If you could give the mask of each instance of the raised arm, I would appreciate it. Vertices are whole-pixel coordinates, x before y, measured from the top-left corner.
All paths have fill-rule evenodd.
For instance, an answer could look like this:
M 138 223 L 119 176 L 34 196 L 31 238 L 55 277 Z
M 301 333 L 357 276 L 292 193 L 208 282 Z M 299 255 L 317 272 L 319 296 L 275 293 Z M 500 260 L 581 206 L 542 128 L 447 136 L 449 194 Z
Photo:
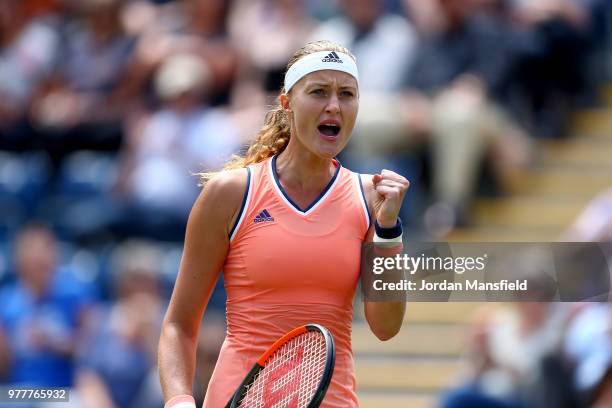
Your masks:
M 176 283 L 162 327 L 158 352 L 158 361 L 162 388 L 166 401 L 181 395 L 191 395 L 195 368 L 196 346 L 200 323 L 203 314 L 225 260 L 229 246 L 229 233 L 237 217 L 245 190 L 247 179 L 246 168 L 221 173 L 208 182 L 193 206 L 187 225 L 183 254 Z
M 403 176 L 388 170 L 382 170 L 380 174 L 373 175 L 361 175 L 362 181 L 372 219 L 377 221 L 380 227 L 389 229 L 395 226 L 405 194 L 409 186 L 409 182 Z M 384 302 L 377 302 L 364 300 L 364 310 L 366 319 L 372 332 L 381 340 L 387 340 L 395 336 L 400 330 L 405 312 L 406 303 L 390 301 Z M 366 238 L 366 242 L 372 242 L 375 232 L 374 222 L 373 221 Z M 400 242 L 395 249 L 398 254 L 402 251 L 403 247 Z

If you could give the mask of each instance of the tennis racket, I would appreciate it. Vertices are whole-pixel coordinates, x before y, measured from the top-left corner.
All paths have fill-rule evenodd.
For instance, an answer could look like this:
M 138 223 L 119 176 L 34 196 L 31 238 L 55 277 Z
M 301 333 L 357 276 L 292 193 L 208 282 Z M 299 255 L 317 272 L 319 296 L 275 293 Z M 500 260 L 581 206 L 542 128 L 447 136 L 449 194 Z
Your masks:
M 331 333 L 323 326 L 316 324 L 309 324 L 295 328 L 277 340 L 257 361 L 238 388 L 225 408 L 247 407 L 252 408 L 315 408 L 319 406 L 325 395 L 332 376 L 335 360 L 335 345 Z

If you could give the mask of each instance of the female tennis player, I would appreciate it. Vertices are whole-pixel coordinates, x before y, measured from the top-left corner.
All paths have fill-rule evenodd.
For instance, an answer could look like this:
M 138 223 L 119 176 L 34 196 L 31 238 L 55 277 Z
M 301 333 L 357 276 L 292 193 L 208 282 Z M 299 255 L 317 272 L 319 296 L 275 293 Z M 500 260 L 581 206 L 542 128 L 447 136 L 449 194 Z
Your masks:
M 279 337 L 295 327 L 313 322 L 327 327 L 333 335 L 336 346 L 336 361 L 332 379 L 321 407 L 358 407 L 351 341 L 353 300 L 360 273 L 361 244 L 370 240 L 401 242 L 401 223 L 398 216 L 409 182 L 402 176 L 386 169 L 375 175 L 358 175 L 343 167 L 335 158 L 349 142 L 359 107 L 359 81 L 355 58 L 345 47 L 324 40 L 304 45 L 289 61 L 278 106 L 267 114 L 265 123 L 244 157 L 235 157 L 223 171 L 212 176 L 206 183 L 190 214 L 179 273 L 162 329 L 159 347 L 159 369 L 167 408 L 193 408 L 196 404 L 191 396 L 196 344 L 200 321 L 219 274 L 223 269 L 227 299 L 227 334 L 206 394 L 204 407 L 224 407 L 258 357 Z M 405 310 L 405 302 L 366 302 L 365 316 L 373 333 L 382 341 L 392 337 L 400 330 Z

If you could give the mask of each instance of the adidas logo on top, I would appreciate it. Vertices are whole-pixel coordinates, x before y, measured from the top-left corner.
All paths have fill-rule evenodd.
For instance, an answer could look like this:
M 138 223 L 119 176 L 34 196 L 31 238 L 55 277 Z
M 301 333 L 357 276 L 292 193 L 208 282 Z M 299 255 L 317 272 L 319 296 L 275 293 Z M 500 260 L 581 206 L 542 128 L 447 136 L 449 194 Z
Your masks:
M 256 223 L 265 222 L 270 222 L 274 221 L 274 219 L 266 209 L 265 209 L 259 213 L 254 219 L 255 224 Z
M 336 53 L 332 51 L 327 56 L 322 59 L 322 62 L 327 62 L 344 63 Z

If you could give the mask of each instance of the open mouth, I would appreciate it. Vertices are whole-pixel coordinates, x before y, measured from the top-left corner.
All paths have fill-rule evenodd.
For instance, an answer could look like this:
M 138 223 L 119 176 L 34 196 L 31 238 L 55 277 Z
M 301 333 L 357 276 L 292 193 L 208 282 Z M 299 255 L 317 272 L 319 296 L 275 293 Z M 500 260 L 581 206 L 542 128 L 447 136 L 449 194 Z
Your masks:
M 323 134 L 327 136 L 337 136 L 339 133 L 341 128 L 339 125 L 333 124 L 322 124 L 317 127 L 319 131 Z

